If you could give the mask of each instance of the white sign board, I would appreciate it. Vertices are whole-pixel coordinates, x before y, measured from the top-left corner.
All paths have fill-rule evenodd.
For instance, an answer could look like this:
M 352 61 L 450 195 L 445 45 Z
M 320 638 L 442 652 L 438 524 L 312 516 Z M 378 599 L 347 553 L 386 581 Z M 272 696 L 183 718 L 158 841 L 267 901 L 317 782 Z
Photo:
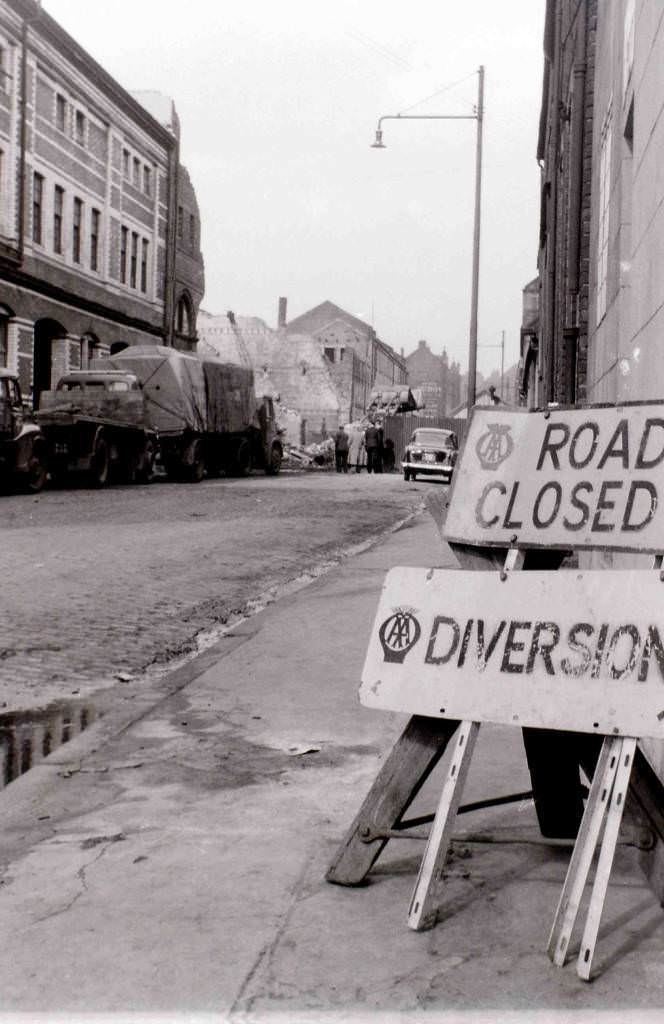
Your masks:
M 592 407 L 531 412 L 493 408 L 475 408 L 461 455 L 456 466 L 445 528 L 445 539 L 479 545 L 562 548 L 599 548 L 619 550 L 660 552 L 664 550 L 664 497 L 664 404 L 650 403 L 618 407 Z
M 426 716 L 620 735 L 664 738 L 664 584 L 658 571 L 533 572 L 499 573 L 395 567 L 386 577 L 363 671 L 360 698 L 365 706 Z

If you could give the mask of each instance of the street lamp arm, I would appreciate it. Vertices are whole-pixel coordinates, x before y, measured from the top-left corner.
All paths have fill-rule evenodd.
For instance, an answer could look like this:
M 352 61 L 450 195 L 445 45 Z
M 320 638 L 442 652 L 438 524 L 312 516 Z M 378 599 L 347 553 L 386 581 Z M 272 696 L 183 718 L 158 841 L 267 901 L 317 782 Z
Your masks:
M 377 127 L 380 129 L 383 121 L 389 119 L 401 120 L 412 119 L 466 119 L 476 120 L 478 117 L 478 113 L 464 115 L 446 115 L 430 114 L 414 115 L 406 114 L 384 115 L 379 118 Z
M 449 115 L 427 114 L 416 115 L 406 114 L 384 115 L 379 118 L 376 130 L 375 141 L 371 144 L 371 148 L 386 148 L 382 140 L 383 133 L 382 128 L 382 122 L 389 119 L 394 120 L 428 120 L 432 119 L 437 120 L 481 120 L 481 113 L 477 113 L 466 115 Z

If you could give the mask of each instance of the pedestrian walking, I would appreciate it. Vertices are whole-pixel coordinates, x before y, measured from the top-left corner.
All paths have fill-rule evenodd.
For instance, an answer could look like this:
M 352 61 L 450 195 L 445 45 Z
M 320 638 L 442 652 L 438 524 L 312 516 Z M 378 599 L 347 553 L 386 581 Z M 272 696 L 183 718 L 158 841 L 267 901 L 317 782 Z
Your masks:
M 376 426 L 378 433 L 378 441 L 376 453 L 374 460 L 374 472 L 381 474 L 383 473 L 384 443 L 384 433 L 382 425 L 380 421 L 377 421 Z
M 355 473 L 360 473 L 364 458 L 364 432 L 359 424 L 354 424 L 351 433 L 348 461 L 350 466 L 355 466 Z
M 348 473 L 348 462 L 349 438 L 343 426 L 340 425 L 334 438 L 335 448 L 335 455 L 336 471 L 339 473 L 343 472 Z
M 384 440 L 383 451 L 383 465 L 386 472 L 393 472 L 395 467 L 395 453 L 394 442 L 389 438 Z
M 369 474 L 377 470 L 378 460 L 378 453 L 380 440 L 380 434 L 378 428 L 371 422 L 365 431 L 364 441 L 367 457 L 367 470 Z

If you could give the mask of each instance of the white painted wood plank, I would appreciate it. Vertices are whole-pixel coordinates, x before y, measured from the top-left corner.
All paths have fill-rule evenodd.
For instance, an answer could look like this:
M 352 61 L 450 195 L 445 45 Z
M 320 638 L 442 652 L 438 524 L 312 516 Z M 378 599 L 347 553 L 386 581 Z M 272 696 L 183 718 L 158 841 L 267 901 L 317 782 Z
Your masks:
M 577 964 L 577 974 L 584 980 L 589 980 L 597 937 L 626 798 L 636 745 L 636 738 L 622 738 L 617 770 L 608 808 L 606 825 L 602 841 L 592 892 Z
M 557 908 L 547 947 L 548 955 L 557 966 L 563 966 L 586 882 L 617 770 L 621 739 L 606 737 L 604 741 L 593 778 L 589 796 Z
M 478 722 L 462 721 L 457 732 L 451 741 L 452 756 L 411 901 L 408 917 L 408 926 L 414 930 L 423 930 L 435 924 L 437 891 L 442 875 L 449 844 L 479 728 Z

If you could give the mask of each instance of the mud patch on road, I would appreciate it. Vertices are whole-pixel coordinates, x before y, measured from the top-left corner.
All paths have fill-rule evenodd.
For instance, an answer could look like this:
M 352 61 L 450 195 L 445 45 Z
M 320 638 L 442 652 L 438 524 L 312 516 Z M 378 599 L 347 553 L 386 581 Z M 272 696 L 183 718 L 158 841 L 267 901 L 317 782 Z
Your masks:
M 142 784 L 156 787 L 177 784 L 207 790 L 237 789 L 258 784 L 270 780 L 286 782 L 306 771 L 340 766 L 353 756 L 378 756 L 379 748 L 368 745 L 343 746 L 318 742 L 275 746 L 268 741 L 248 738 L 244 726 L 233 720 L 233 713 L 223 716 L 187 709 L 183 700 L 177 711 L 168 715 L 137 724 L 114 742 L 112 762 L 108 762 L 100 751 L 86 762 L 86 769 L 112 773 L 128 764 L 141 771 Z

